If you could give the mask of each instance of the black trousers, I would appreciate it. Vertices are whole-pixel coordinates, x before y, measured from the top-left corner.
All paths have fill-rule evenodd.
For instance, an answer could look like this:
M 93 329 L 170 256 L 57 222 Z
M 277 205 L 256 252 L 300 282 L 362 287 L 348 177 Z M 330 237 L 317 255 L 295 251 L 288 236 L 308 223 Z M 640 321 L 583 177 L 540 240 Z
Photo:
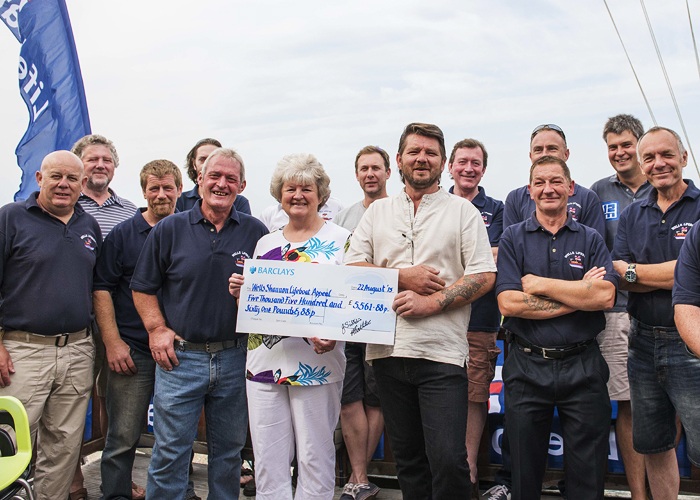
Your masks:
M 420 359 L 391 357 L 372 361 L 386 425 L 389 441 L 395 458 L 398 478 L 404 500 L 465 500 L 469 498 L 471 484 L 465 443 L 468 399 L 468 381 L 466 367 Z
M 597 343 L 593 341 L 584 352 L 559 360 L 549 360 L 535 354 L 527 354 L 514 342 L 503 369 L 506 423 L 512 460 L 512 500 L 539 500 L 546 466 L 551 425 L 555 406 L 558 410 L 564 443 L 565 476 L 569 500 L 604 499 L 604 476 L 606 471 L 611 420 L 611 406 L 606 384 L 609 376 L 608 366 L 601 354 Z

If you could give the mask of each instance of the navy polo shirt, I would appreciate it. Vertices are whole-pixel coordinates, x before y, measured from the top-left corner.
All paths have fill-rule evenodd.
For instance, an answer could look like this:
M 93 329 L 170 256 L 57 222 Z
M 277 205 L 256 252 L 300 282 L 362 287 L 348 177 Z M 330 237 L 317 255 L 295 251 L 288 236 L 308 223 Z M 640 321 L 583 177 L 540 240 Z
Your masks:
M 599 198 L 593 191 L 575 183 L 573 196 L 569 196 L 567 210 L 576 221 L 599 232 L 601 236 L 605 235 L 605 224 Z M 504 228 L 529 219 L 536 208 L 535 202 L 531 198 L 527 185 L 510 192 L 506 199 L 504 213 Z
M 181 212 L 190 210 L 201 198 L 198 192 L 198 187 L 197 185 L 190 191 L 183 192 L 176 202 L 176 209 Z M 251 215 L 251 211 L 249 201 L 242 195 L 238 194 L 234 201 L 234 207 L 237 212 Z
M 134 305 L 132 293 L 130 288 L 131 280 L 143 246 L 152 228 L 144 218 L 142 214 L 146 209 L 142 208 L 131 218 L 115 226 L 105 239 L 103 247 L 95 268 L 94 289 L 112 292 L 116 321 L 122 340 L 132 348 L 145 354 L 150 354 L 148 334 Z
M 88 327 L 93 319 L 92 307 L 93 271 L 102 243 L 102 235 L 97 221 L 76 204 L 71 219 L 65 224 L 42 209 L 37 203 L 36 198 L 39 192 L 34 192 L 27 200 L 6 205 L 0 209 L 0 243 L 3 253 L 0 270 L 0 325 L 7 330 L 22 330 L 41 335 L 55 335 L 76 332 Z
M 614 244 L 613 259 L 640 264 L 657 264 L 677 259 L 686 236 L 700 216 L 700 192 L 689 179 L 684 179 L 688 186 L 679 200 L 673 203 L 664 214 L 657 204 L 657 190 L 653 189 L 647 199 L 632 204 L 622 212 Z M 673 315 L 671 290 L 659 290 L 643 293 L 629 291 L 627 310 L 631 316 L 648 325 L 654 326 L 675 327 Z
M 468 331 L 479 332 L 496 332 L 500 330 L 501 316 L 497 302 L 495 291 L 492 290 L 471 304 L 471 313 Z M 503 217 L 504 203 L 486 195 L 483 187 L 479 186 L 478 193 L 471 202 L 480 212 L 486 226 L 491 246 L 498 247 L 500 238 L 503 232 Z M 448 191 L 454 194 L 454 185 Z
M 608 249 L 612 252 L 621 213 L 628 206 L 634 202 L 647 198 L 653 188 L 646 180 L 634 193 L 630 188 L 620 181 L 617 174 L 613 174 L 596 182 L 591 186 L 591 190 L 597 194 L 601 202 L 605 223 L 605 239 Z M 628 298 L 628 292 L 624 290 L 618 290 L 616 305 L 610 310 L 616 312 L 625 312 Z
M 685 304 L 700 307 L 700 225 L 695 225 L 687 235 L 681 249 L 674 272 L 674 284 L 672 292 L 672 305 Z
M 500 241 L 497 266 L 498 272 L 495 290 L 497 295 L 508 290 L 522 291 L 521 278 L 527 274 L 572 281 L 582 279 L 585 273 L 593 267 L 604 267 L 607 272 L 604 279 L 619 287 L 619 275 L 614 271 L 610 254 L 601 235 L 596 231 L 575 221 L 570 215 L 565 224 L 555 235 L 544 229 L 533 214 L 531 218 L 505 229 Z M 505 328 L 533 344 L 546 347 L 563 346 L 592 339 L 605 328 L 606 323 L 603 311 L 576 311 L 559 317 L 542 320 L 507 317 L 503 320 Z
M 162 290 L 162 308 L 167 326 L 187 341 L 199 343 L 237 339 L 245 335 L 236 333 L 237 302 L 228 292 L 228 279 L 233 272 L 242 274 L 244 259 L 252 257 L 259 238 L 269 232 L 264 224 L 252 216 L 240 214 L 233 208 L 222 229 L 218 232 L 213 224 L 203 217 L 200 201 L 189 211 L 174 214 L 159 222 L 151 231 L 144 245 L 131 282 L 131 290 L 153 295 Z

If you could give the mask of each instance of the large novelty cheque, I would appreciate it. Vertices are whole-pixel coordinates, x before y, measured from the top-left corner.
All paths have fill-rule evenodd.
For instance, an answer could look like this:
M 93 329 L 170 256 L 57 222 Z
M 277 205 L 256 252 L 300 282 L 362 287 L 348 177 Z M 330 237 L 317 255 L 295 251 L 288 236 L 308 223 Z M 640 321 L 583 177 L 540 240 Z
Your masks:
M 396 320 L 396 316 L 391 306 L 397 291 L 399 270 L 351 266 L 332 266 L 247 259 L 244 268 L 245 282 L 241 290 L 237 321 L 237 332 L 304 337 L 315 337 L 334 340 L 393 345 Z

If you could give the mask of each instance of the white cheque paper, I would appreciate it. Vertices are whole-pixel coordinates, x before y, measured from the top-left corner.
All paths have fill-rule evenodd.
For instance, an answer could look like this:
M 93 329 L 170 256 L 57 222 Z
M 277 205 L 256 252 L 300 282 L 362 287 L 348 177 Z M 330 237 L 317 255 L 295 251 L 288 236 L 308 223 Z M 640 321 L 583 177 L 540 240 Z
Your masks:
M 341 266 L 246 259 L 244 269 L 245 282 L 241 291 L 237 321 L 237 332 L 304 337 L 317 337 L 323 339 L 393 345 L 396 320 L 396 316 L 391 306 L 397 292 L 398 270 L 352 266 Z

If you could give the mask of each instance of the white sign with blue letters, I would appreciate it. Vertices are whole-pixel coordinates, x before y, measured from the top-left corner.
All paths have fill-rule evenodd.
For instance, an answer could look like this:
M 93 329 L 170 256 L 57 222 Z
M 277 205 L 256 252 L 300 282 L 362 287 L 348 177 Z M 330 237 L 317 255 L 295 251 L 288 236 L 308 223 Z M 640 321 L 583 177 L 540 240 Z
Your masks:
M 320 265 L 280 261 L 245 259 L 244 270 L 245 282 L 241 290 L 237 321 L 237 332 L 304 337 L 315 337 L 331 340 L 393 345 L 396 321 L 396 315 L 392 308 L 393 299 L 398 291 L 398 270 L 369 267 Z

